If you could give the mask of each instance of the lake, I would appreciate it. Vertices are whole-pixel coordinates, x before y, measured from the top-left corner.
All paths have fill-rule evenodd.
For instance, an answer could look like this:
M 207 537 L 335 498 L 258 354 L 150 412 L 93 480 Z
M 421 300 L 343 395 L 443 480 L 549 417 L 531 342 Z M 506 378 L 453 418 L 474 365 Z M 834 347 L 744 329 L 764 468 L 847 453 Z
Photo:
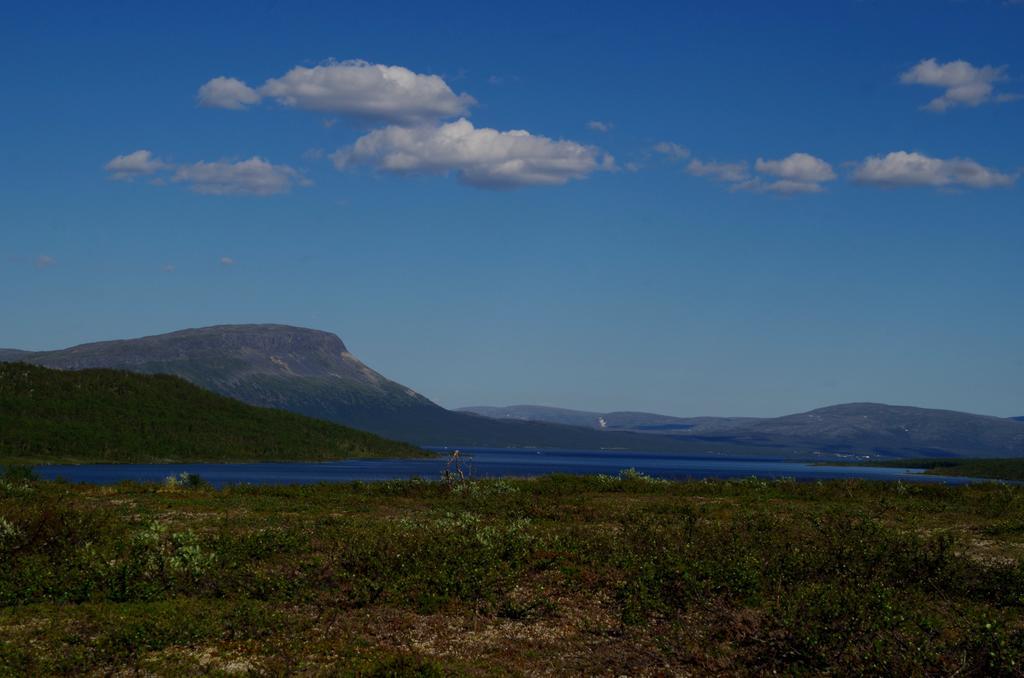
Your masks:
M 732 478 L 758 477 L 767 479 L 787 477 L 802 481 L 856 478 L 874 480 L 961 484 L 976 481 L 969 478 L 924 475 L 917 469 L 826 466 L 778 460 L 745 458 L 713 459 L 664 453 L 503 449 L 464 449 L 464 470 L 473 477 L 524 477 L 555 473 L 616 475 L 623 469 L 632 468 L 651 476 L 669 479 Z M 447 461 L 447 454 L 439 452 L 436 458 L 402 459 L 355 459 L 334 462 L 133 464 L 58 465 L 37 467 L 36 471 L 43 478 L 111 485 L 125 480 L 155 482 L 186 472 L 197 474 L 216 487 L 242 483 L 259 484 L 298 484 L 420 478 L 432 480 L 439 479 Z

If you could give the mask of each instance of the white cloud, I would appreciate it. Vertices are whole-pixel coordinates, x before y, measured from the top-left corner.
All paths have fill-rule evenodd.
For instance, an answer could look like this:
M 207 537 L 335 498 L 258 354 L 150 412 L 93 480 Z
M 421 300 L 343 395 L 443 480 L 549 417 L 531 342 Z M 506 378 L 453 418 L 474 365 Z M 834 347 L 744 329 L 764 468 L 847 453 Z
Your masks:
M 231 266 L 236 263 L 233 258 L 226 256 L 222 256 L 219 261 L 221 265 L 226 266 Z
M 150 150 L 141 149 L 129 154 L 116 156 L 106 164 L 105 168 L 115 180 L 130 181 L 137 177 L 151 175 L 161 170 L 169 168 L 173 166 L 153 156 Z
M 835 179 L 836 175 L 830 164 L 823 160 L 809 154 L 797 152 L 779 160 L 768 160 L 758 157 L 754 165 L 756 172 L 776 178 L 769 181 L 758 178 L 737 186 L 736 188 L 764 192 L 772 192 L 789 195 L 800 193 L 816 193 L 824 190 L 821 184 Z
M 244 194 L 265 196 L 289 191 L 294 182 L 304 185 L 309 183 L 297 170 L 285 165 L 274 165 L 259 157 L 255 156 L 249 159 L 232 163 L 227 161 L 207 162 L 202 161 L 189 165 L 178 166 L 171 181 L 189 184 L 192 190 L 199 193 L 221 195 Z
M 790 155 L 780 160 L 765 160 L 759 157 L 755 163 L 755 170 L 760 173 L 770 175 L 783 180 L 806 183 L 819 183 L 834 180 L 836 175 L 830 164 L 821 159 L 809 154 L 797 152 Z
M 883 156 L 872 156 L 865 159 L 854 172 L 854 179 L 860 183 L 890 187 L 913 186 L 989 188 L 1013 185 L 1017 177 L 984 166 L 973 160 L 960 158 L 946 159 L 933 158 L 916 152 L 896 151 Z
M 900 81 L 904 84 L 915 84 L 942 88 L 946 91 L 923 107 L 926 111 L 941 112 L 958 105 L 973 107 L 992 101 L 1001 102 L 1013 100 L 1020 96 L 1012 94 L 993 95 L 994 83 L 1007 79 L 1006 66 L 990 66 L 976 67 L 966 61 L 960 60 L 940 64 L 935 58 L 923 60 L 910 69 L 901 74 Z
M 711 161 L 707 162 L 694 158 L 687 166 L 686 171 L 691 175 L 703 177 L 710 177 L 719 181 L 734 182 L 742 182 L 750 179 L 747 162 L 723 163 Z
M 171 273 L 175 272 L 176 268 L 176 266 L 172 264 L 166 264 L 161 267 L 161 271 L 162 271 L 166 273 Z
M 199 99 L 206 105 L 237 109 L 265 98 L 273 98 L 284 106 L 352 117 L 364 121 L 409 125 L 464 115 L 476 101 L 467 94 L 456 94 L 440 76 L 419 74 L 400 66 L 388 66 L 357 60 L 339 62 L 331 60 L 314 67 L 296 66 L 281 77 L 269 79 L 256 90 L 237 79 L 218 77 L 199 88 Z
M 822 186 L 818 183 L 805 181 L 788 180 L 784 179 L 771 182 L 765 182 L 763 190 L 771 192 L 775 192 L 783 194 L 814 193 L 820 192 L 824 190 Z
M 201 106 L 238 110 L 260 101 L 261 95 L 237 78 L 217 77 L 209 81 L 200 88 L 197 97 Z
M 57 263 L 56 259 L 48 255 L 40 255 L 34 260 L 34 265 L 37 269 L 41 269 L 48 268 L 53 266 Z
M 821 193 L 824 189 L 819 183 L 786 179 L 771 181 L 767 181 L 759 177 L 755 177 L 746 181 L 734 184 L 731 191 L 746 190 L 760 193 L 771 192 L 787 195 L 806 193 Z
M 221 195 L 244 194 L 265 196 L 289 191 L 293 184 L 310 185 L 300 172 L 287 165 L 275 165 L 257 156 L 238 162 L 221 161 L 213 162 L 200 161 L 193 164 L 179 165 L 164 162 L 154 157 L 149 150 L 140 150 L 133 153 L 116 157 L 106 164 L 106 168 L 116 180 L 128 180 L 162 171 L 174 171 L 170 178 L 172 182 L 188 184 L 192 190 L 200 193 Z M 152 179 L 151 183 L 163 185 L 166 181 L 163 176 Z
M 658 153 L 663 154 L 674 160 L 681 160 L 690 156 L 690 150 L 674 142 L 663 141 L 654 145 L 653 150 Z
M 596 120 L 592 120 L 587 122 L 586 126 L 589 130 L 605 133 L 609 132 L 613 128 L 613 124 L 609 122 L 598 121 Z
M 353 146 L 338 151 L 331 156 L 338 168 L 343 169 L 357 165 L 367 165 L 382 171 L 406 174 L 446 174 L 453 171 L 463 183 L 484 188 L 508 188 L 532 185 L 561 185 L 573 179 L 580 179 L 597 170 L 610 170 L 616 168 L 612 157 L 591 146 L 534 135 L 522 130 L 503 131 L 487 128 L 476 128 L 465 118 L 439 126 L 402 127 L 391 126 L 373 131 L 358 139 Z
M 707 162 L 694 158 L 688 164 L 686 170 L 691 175 L 705 177 L 732 184 L 730 191 L 744 190 L 762 193 L 768 192 L 789 195 L 801 193 L 816 193 L 824 190 L 822 183 L 834 180 L 836 175 L 831 165 L 820 158 L 804 153 L 794 153 L 780 160 L 767 160 L 759 157 L 754 164 L 754 170 L 763 176 L 755 176 L 749 171 L 748 162 L 742 161 L 733 163 Z

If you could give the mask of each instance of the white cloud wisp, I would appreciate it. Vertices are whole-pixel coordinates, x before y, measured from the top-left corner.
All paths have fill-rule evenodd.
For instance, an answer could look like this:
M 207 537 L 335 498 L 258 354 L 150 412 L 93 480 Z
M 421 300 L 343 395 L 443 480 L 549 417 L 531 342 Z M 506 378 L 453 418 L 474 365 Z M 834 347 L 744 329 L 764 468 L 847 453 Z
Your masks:
M 130 180 L 136 177 L 153 175 L 161 171 L 173 172 L 169 179 L 173 182 L 187 184 L 194 192 L 218 195 L 250 195 L 265 196 L 287 192 L 296 184 L 305 186 L 311 183 L 299 172 L 288 165 L 275 165 L 257 155 L 247 160 L 232 162 L 224 160 L 212 162 L 200 161 L 192 164 L 178 165 L 164 162 L 156 158 L 147 150 L 140 150 L 129 154 L 115 157 L 105 167 L 115 180 Z M 162 176 L 153 183 L 165 183 Z
M 159 171 L 173 167 L 152 155 L 151 150 L 141 149 L 128 154 L 116 156 L 105 165 L 105 169 L 111 174 L 111 178 L 121 181 L 130 181 L 138 177 L 153 175 Z

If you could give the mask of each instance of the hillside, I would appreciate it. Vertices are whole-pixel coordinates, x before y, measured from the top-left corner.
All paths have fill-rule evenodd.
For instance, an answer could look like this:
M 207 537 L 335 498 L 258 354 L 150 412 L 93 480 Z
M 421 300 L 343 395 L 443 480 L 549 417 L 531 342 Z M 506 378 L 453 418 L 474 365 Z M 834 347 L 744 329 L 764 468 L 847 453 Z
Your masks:
M 317 460 L 375 456 L 414 456 L 422 452 L 406 444 L 389 441 L 372 434 L 286 412 L 255 407 L 203 390 L 177 377 L 165 375 L 141 375 L 106 369 L 59 371 L 21 363 L 0 363 L 0 462 L 119 462 Z

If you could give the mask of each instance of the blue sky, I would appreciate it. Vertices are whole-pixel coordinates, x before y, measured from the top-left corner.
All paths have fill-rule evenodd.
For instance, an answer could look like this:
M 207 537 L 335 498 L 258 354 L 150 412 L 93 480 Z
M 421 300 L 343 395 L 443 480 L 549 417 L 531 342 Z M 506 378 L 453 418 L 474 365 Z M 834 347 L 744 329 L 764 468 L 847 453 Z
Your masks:
M 335 331 L 366 363 L 445 405 L 533 403 L 602 410 L 637 409 L 684 415 L 777 415 L 840 402 L 868 400 L 1007 415 L 1024 415 L 1024 134 L 1024 3 L 996 1 L 836 2 L 526 3 L 185 3 L 4 3 L 0 10 L 0 67 L 7 88 L 0 107 L 0 345 L 37 350 L 220 323 L 283 322 Z

